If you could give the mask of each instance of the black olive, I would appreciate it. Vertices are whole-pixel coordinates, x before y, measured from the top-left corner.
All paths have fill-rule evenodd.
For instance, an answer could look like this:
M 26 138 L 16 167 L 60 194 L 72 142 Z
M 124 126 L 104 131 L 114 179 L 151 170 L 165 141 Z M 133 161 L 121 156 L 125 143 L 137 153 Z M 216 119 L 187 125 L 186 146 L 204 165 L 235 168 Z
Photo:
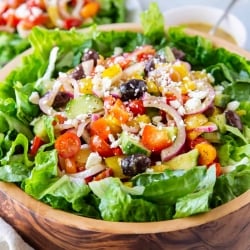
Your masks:
M 155 64 L 153 59 L 152 59 L 148 61 L 147 61 L 145 65 L 144 72 L 145 76 L 148 76 L 149 72 L 155 69 Z
M 126 157 L 121 160 L 121 164 L 122 170 L 124 175 L 128 176 L 132 176 L 130 177 L 137 175 L 137 174 L 145 172 L 148 166 L 149 167 L 151 165 L 151 161 L 150 158 L 143 154 L 133 154 Z
M 225 110 L 225 115 L 227 124 L 234 127 L 238 128 L 240 130 L 244 129 L 243 128 L 241 120 L 238 114 L 235 112 L 231 110 L 227 110 L 226 112 Z
M 185 53 L 181 50 L 178 49 L 174 47 L 173 49 L 172 47 L 172 51 L 175 57 L 175 58 L 180 60 L 184 59 L 185 55 Z
M 94 62 L 94 66 L 98 65 L 97 64 L 97 60 L 99 59 L 99 55 L 97 51 L 96 53 L 96 51 L 92 49 L 87 49 L 89 50 L 85 51 L 84 55 L 82 57 L 82 61 L 87 61 L 92 59 Z
M 121 97 L 122 101 L 134 100 L 134 99 L 142 97 L 143 95 L 147 90 L 147 86 L 144 80 L 136 79 L 132 79 L 127 82 L 120 85 L 120 87 Z
M 72 97 L 71 94 L 64 92 L 60 91 L 62 92 L 58 92 L 56 96 L 52 105 L 53 108 L 56 109 L 61 108 L 65 106 L 66 106 L 66 105 Z
M 75 79 L 75 80 L 79 80 L 85 77 L 84 69 L 83 68 L 82 64 L 80 64 L 71 72 L 70 76 L 71 74 L 71 77 Z

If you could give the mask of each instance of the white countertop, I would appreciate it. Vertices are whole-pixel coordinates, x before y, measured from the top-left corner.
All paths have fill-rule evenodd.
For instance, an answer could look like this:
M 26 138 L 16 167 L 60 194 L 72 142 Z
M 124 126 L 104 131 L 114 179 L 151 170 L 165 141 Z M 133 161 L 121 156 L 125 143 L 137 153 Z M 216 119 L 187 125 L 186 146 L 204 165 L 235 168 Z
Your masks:
M 157 2 L 162 12 L 166 11 L 172 8 L 175 8 L 179 6 L 188 5 L 204 5 L 225 9 L 231 0 L 208 0 L 210 1 L 204 0 L 176 0 L 172 1 L 162 0 L 153 0 L 155 1 L 147 0 L 138 0 L 143 10 L 147 9 L 150 2 Z M 238 0 L 238 1 L 233 8 L 232 7 L 231 13 L 238 17 L 243 23 L 246 27 L 248 34 L 247 42 L 245 46 L 245 49 L 250 51 L 250 22 L 249 20 L 250 0 Z

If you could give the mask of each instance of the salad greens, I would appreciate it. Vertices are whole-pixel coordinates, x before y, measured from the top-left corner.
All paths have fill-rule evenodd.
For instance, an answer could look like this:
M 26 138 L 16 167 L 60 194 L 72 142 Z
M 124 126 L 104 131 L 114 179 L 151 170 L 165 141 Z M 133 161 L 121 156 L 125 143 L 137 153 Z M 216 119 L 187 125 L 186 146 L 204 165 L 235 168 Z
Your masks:
M 48 1 L 45 7 L 43 1 L 26 1 L 26 3 L 19 3 L 19 6 L 14 8 L 10 6 L 0 11 L 0 26 L 5 26 L 11 31 L 0 31 L 0 68 L 12 59 L 30 47 L 30 43 L 26 37 L 29 30 L 36 26 L 41 26 L 47 28 L 53 28 L 53 24 L 57 24 L 61 22 L 64 27 L 54 26 L 58 28 L 68 29 L 75 26 L 81 28 L 96 24 L 101 24 L 120 23 L 125 22 L 127 13 L 127 11 L 124 0 L 98 0 L 96 1 L 100 8 L 97 14 L 92 18 L 85 18 L 79 22 L 79 18 L 69 16 L 73 13 L 67 13 L 68 19 L 64 17 L 60 21 L 56 20 L 61 18 L 59 8 L 65 8 L 66 4 L 60 7 L 52 6 L 55 4 Z M 32 11 L 30 12 L 32 17 L 28 18 L 24 15 L 20 16 L 21 9 L 29 9 L 34 7 L 39 10 L 40 18 L 37 16 L 32 16 Z M 72 10 L 72 6 L 63 10 L 65 11 Z M 46 21 L 49 16 L 50 22 Z M 22 28 L 23 23 L 27 25 Z M 56 15 L 57 11 L 59 15 Z M 15 17 L 16 14 L 19 17 Z
M 99 31 L 97 27 L 93 27 L 87 31 L 78 31 L 73 29 L 69 31 L 55 30 L 48 30 L 38 27 L 34 28 L 29 37 L 33 50 L 31 54 L 25 57 L 21 65 L 12 71 L 0 86 L 0 180 L 15 183 L 29 195 L 46 203 L 55 208 L 60 209 L 84 216 L 113 221 L 157 221 L 185 217 L 208 211 L 235 198 L 250 189 L 250 118 L 249 99 L 250 63 L 245 58 L 230 52 L 223 48 L 214 48 L 212 42 L 198 36 L 189 36 L 180 28 L 171 28 L 165 32 L 162 16 L 156 4 L 151 4 L 149 9 L 141 15 L 144 33 L 136 33 L 128 31 Z M 212 164 L 209 168 L 199 165 L 187 170 L 173 170 L 165 169 L 160 172 L 147 172 L 138 174 L 132 177 L 130 182 L 126 185 L 118 177 L 109 177 L 96 181 L 84 183 L 82 178 L 75 178 L 71 175 L 62 174 L 58 168 L 59 161 L 57 151 L 54 147 L 56 137 L 53 126 L 53 119 L 49 116 L 43 115 L 38 105 L 30 102 L 31 93 L 37 92 L 43 95 L 50 89 L 53 83 L 51 79 L 58 77 L 58 72 L 66 72 L 80 64 L 84 49 L 89 48 L 101 53 L 104 58 L 113 55 L 115 48 L 120 47 L 126 52 L 133 52 L 138 46 L 150 44 L 157 50 L 166 52 L 166 47 L 183 52 L 183 61 L 189 62 L 192 68 L 209 72 L 214 79 L 214 88 L 218 89 L 222 86 L 224 90 L 222 94 L 227 100 L 226 104 L 233 101 L 238 101 L 237 111 L 240 115 L 243 128 L 240 129 L 232 124 L 226 124 L 224 112 L 215 117 L 219 130 L 214 133 L 219 160 L 224 171 L 221 175 L 216 177 L 216 166 Z M 38 116 L 42 121 L 47 138 L 45 142 L 39 149 L 34 158 L 29 153 L 29 148 L 34 139 L 34 132 L 32 128 Z M 55 45 L 58 49 L 53 58 L 48 60 Z M 54 65 L 49 66 L 54 59 Z
M 18 34 L 14 34 L 6 32 L 0 32 L 0 68 L 3 67 L 3 66 L 17 55 L 24 51 L 25 50 L 30 46 L 28 40 L 26 39 L 21 38 Z

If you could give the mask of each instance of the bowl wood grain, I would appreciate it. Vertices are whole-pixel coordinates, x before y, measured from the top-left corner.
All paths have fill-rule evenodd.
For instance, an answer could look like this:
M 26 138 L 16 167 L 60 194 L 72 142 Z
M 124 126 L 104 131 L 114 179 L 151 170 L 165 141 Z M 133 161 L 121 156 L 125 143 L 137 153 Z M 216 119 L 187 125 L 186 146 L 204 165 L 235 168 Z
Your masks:
M 186 218 L 167 221 L 143 223 L 132 223 L 110 222 L 92 219 L 78 216 L 54 209 L 34 199 L 26 194 L 14 184 L 0 182 L 0 216 L 10 223 L 25 240 L 37 250 L 55 250 L 66 249 L 70 250 L 91 249 L 152 249 L 156 250 L 161 249 L 205 249 L 250 250 L 250 190 L 233 200 L 206 213 Z M 232 45 L 222 40 L 191 30 L 187 30 L 187 33 L 193 35 L 197 34 L 202 35 L 212 40 L 215 46 L 224 47 L 245 57 L 250 59 L 250 53 Z M 103 29 L 124 30 L 129 29 L 137 32 L 141 32 L 141 27 L 136 24 L 117 24 L 115 25 L 105 25 L 100 28 Z M 20 55 L 4 67 L 0 72 L 0 82 L 8 75 L 11 70 L 19 65 L 22 59 L 23 55 Z M 24 55 L 29 54 L 30 50 L 24 53 Z

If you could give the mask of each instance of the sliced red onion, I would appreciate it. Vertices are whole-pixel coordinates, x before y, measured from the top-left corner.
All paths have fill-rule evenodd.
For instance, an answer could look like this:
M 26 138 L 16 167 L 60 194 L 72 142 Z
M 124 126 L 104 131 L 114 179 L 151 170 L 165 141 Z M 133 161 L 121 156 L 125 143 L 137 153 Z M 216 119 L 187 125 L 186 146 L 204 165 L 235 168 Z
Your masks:
M 57 0 L 57 3 L 60 14 L 61 15 L 63 19 L 69 19 L 71 17 L 68 11 L 68 5 L 67 7 L 68 1 L 69 0 Z
M 166 148 L 161 151 L 161 160 L 163 161 L 167 161 L 174 157 L 182 149 L 184 144 L 185 144 L 186 138 L 185 124 L 178 112 L 170 106 L 164 102 L 164 98 L 154 97 L 156 96 L 151 96 L 147 94 L 147 95 L 144 96 L 143 102 L 145 107 L 152 107 L 157 108 L 164 111 L 173 118 L 177 127 L 178 131 L 176 138 L 174 142 L 170 147 Z
M 84 73 L 86 76 L 90 76 L 94 68 L 94 60 L 92 59 L 85 61 L 81 63 L 84 71 Z
M 212 104 L 214 100 L 215 96 L 215 92 L 214 89 L 211 84 L 206 81 L 204 81 L 203 84 L 203 89 L 207 90 L 208 92 L 206 97 L 200 106 L 200 107 L 196 109 L 189 112 L 184 113 L 188 115 L 191 114 L 202 113 L 208 109 Z
M 76 0 L 75 6 L 73 10 L 72 11 L 72 16 L 73 16 L 80 19 L 81 18 L 80 13 L 81 10 L 83 6 L 85 1 L 80 0 Z
M 52 108 L 52 105 L 56 96 L 60 89 L 61 85 L 62 85 L 60 81 L 55 81 L 54 86 L 53 84 L 53 89 L 42 97 L 39 101 L 39 106 L 42 112 L 48 115 L 52 115 L 57 112 Z
M 68 174 L 70 177 L 75 178 L 79 178 L 83 179 L 87 178 L 91 176 L 93 176 L 98 173 L 105 169 L 105 166 L 101 164 L 97 164 L 99 165 L 95 165 L 90 168 L 80 172 L 72 174 Z
M 143 73 L 144 69 L 144 63 L 142 62 L 137 62 L 139 63 L 135 63 L 130 66 L 124 70 L 123 69 L 122 78 L 126 79 L 134 75 L 136 74 L 134 73 L 136 73 L 140 74 Z
M 209 122 L 201 126 L 194 128 L 194 130 L 198 132 L 202 132 L 202 133 L 204 132 L 209 132 L 207 133 L 212 132 L 219 130 L 218 129 L 218 128 L 216 124 L 211 122 Z

